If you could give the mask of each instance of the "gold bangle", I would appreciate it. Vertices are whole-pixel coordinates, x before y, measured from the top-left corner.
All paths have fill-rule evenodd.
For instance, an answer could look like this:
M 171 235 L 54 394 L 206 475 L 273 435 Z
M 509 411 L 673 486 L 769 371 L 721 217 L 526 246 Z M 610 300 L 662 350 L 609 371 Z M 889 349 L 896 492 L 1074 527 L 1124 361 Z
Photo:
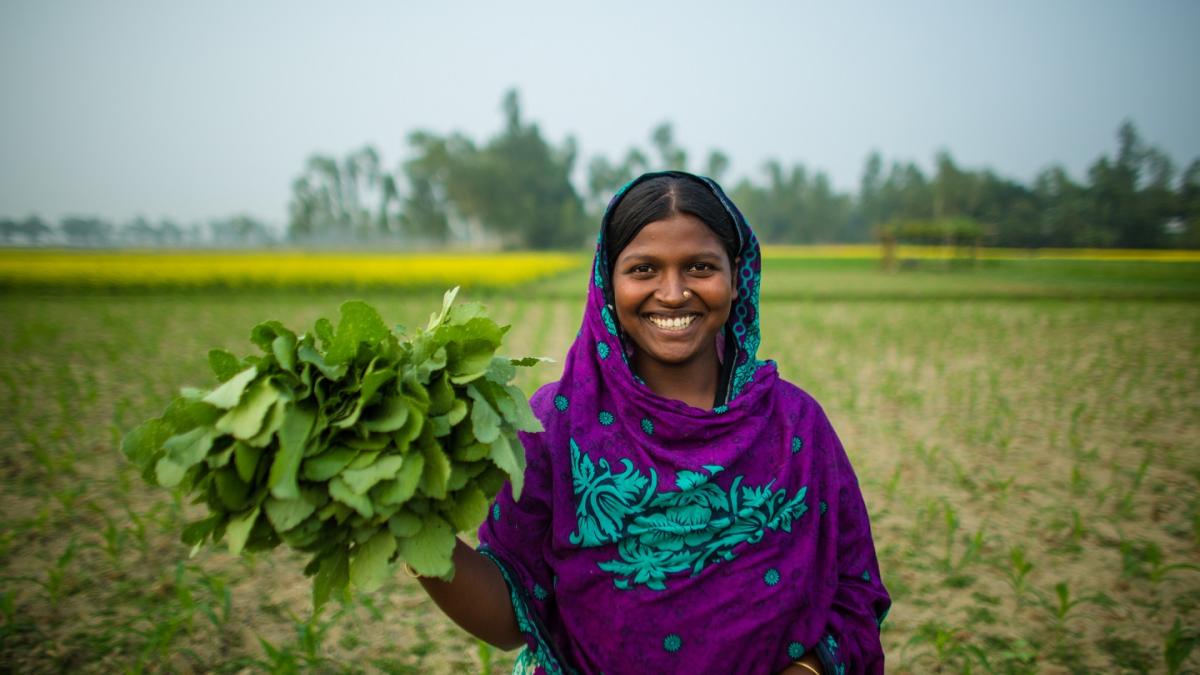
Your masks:
M 815 675 L 821 675 L 817 670 L 810 665 L 806 663 L 799 661 L 793 661 L 792 665 L 801 667 L 808 670 Z
M 402 565 L 402 569 L 407 576 L 417 579 L 421 578 L 421 576 L 409 563 L 405 562 Z

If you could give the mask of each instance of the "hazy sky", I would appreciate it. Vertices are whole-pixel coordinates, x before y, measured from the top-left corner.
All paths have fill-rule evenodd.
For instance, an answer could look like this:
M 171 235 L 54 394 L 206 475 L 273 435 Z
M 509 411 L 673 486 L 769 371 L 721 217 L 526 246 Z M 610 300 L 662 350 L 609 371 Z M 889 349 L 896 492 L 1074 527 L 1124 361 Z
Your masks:
M 1182 166 L 1200 154 L 1200 2 L 1007 1 L 836 3 L 784 2 L 629 2 L 581 3 L 229 2 L 1 1 L 0 6 L 0 216 L 94 214 L 113 219 L 171 216 L 185 222 L 245 212 L 279 225 L 284 222 L 291 181 L 314 151 L 338 155 L 372 142 L 392 168 L 407 155 L 405 138 L 410 130 L 462 131 L 481 141 L 501 127 L 500 98 L 507 87 L 519 88 L 525 112 L 556 145 L 572 133 L 580 144 L 581 164 L 599 153 L 615 158 L 632 145 L 646 146 L 650 129 L 663 120 L 673 121 L 677 138 L 697 160 L 718 147 L 733 158 L 732 177 L 757 174 L 768 157 L 827 171 L 838 188 L 853 189 L 868 151 L 929 166 L 938 148 L 949 149 L 962 166 L 985 166 L 1024 182 L 1055 161 L 1079 179 L 1097 155 L 1114 152 L 1116 127 L 1126 118 Z

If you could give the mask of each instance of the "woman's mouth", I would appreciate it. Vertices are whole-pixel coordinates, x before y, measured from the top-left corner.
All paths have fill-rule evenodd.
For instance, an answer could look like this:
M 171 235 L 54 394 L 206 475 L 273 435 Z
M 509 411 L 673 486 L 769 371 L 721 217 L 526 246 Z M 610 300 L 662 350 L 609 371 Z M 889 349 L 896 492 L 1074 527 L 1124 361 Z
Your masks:
M 699 316 L 698 314 L 690 314 L 671 317 L 660 315 L 651 314 L 646 316 L 647 320 L 658 328 L 667 331 L 682 331 L 689 327 Z

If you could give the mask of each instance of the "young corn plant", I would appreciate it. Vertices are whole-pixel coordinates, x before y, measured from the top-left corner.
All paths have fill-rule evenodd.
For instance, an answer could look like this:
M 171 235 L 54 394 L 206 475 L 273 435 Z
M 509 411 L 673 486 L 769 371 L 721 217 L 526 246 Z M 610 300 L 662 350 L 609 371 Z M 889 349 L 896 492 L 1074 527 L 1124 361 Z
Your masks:
M 1164 644 L 1164 661 L 1169 675 L 1175 675 L 1181 672 L 1183 665 L 1196 645 L 1200 643 L 1200 636 L 1190 632 L 1184 633 L 1180 618 L 1176 617 L 1172 627 L 1165 637 Z
M 955 508 L 946 502 L 943 508 L 946 529 L 947 533 L 946 538 L 945 554 L 941 563 L 942 570 L 949 575 L 944 582 L 948 585 L 955 588 L 961 588 L 969 585 L 975 580 L 971 576 L 964 574 L 964 570 L 975 562 L 983 546 L 985 536 L 983 526 L 966 540 L 966 545 L 959 557 L 955 560 L 955 543 L 960 526 L 960 522 Z
M 1138 542 L 1122 539 L 1119 544 L 1122 557 L 1123 575 L 1127 577 L 1148 579 L 1155 586 L 1162 582 L 1169 574 L 1180 571 L 1200 571 L 1200 565 L 1192 563 L 1167 563 L 1161 547 L 1153 541 L 1144 541 Z
M 1082 605 L 1089 604 L 1105 607 L 1111 607 L 1115 605 L 1114 601 L 1105 594 L 1098 592 L 1079 597 L 1072 597 L 1068 582 L 1062 581 L 1055 585 L 1053 599 L 1034 589 L 1036 604 L 1046 611 L 1052 619 L 1053 631 L 1060 642 L 1065 632 L 1067 622 L 1074 617 L 1075 610 Z
M 1024 548 L 1018 545 L 1011 548 L 1009 554 L 1009 567 L 1005 570 L 1006 580 L 1012 589 L 1018 609 L 1025 606 L 1028 601 L 1028 597 L 1032 595 L 1028 580 L 1028 576 L 1034 567 L 1033 563 L 1027 560 Z

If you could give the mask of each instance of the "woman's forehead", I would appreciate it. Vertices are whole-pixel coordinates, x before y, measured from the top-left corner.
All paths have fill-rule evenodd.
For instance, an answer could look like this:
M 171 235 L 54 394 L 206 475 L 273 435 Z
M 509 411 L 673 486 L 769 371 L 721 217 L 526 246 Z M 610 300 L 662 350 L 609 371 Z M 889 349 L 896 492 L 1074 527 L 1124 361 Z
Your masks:
M 720 256 L 725 255 L 725 246 L 716 233 L 697 217 L 681 213 L 664 220 L 652 222 L 644 226 L 621 252 L 618 258 L 624 258 L 636 255 L 657 254 L 687 255 L 708 254 Z

